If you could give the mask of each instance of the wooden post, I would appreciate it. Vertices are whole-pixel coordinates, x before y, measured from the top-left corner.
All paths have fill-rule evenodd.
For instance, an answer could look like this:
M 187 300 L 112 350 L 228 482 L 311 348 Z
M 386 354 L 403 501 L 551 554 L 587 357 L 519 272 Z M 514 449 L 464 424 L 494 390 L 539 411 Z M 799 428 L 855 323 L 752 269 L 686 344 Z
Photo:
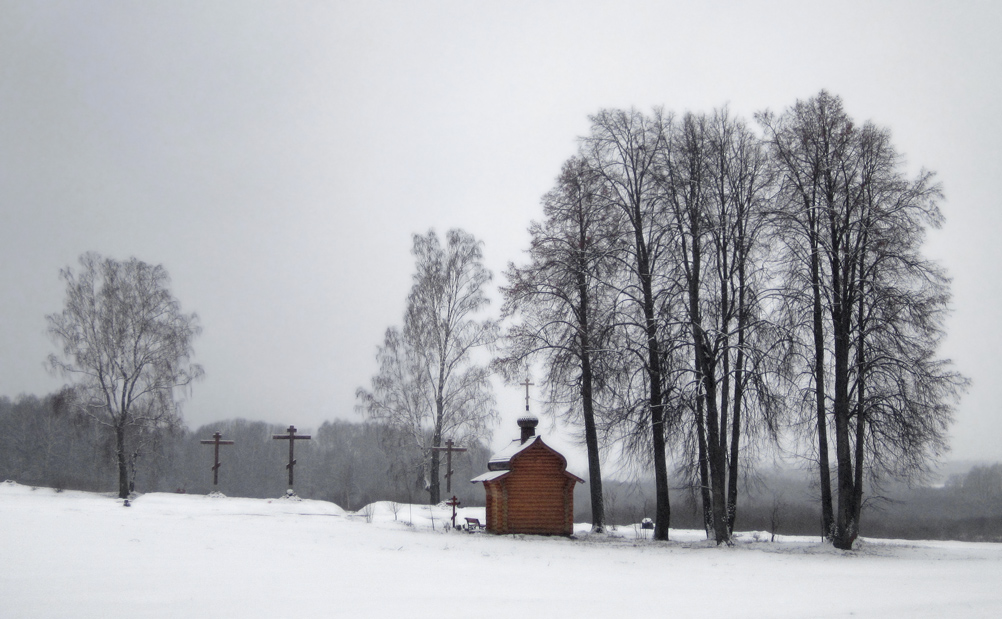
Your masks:
M 218 470 L 220 466 L 219 455 L 219 445 L 231 445 L 235 442 L 231 440 L 221 440 L 221 433 L 217 431 L 213 435 L 213 440 L 201 440 L 200 444 L 211 444 L 215 446 L 214 453 L 214 464 L 212 468 L 213 472 L 213 486 L 218 485 Z
M 446 447 L 432 447 L 431 451 L 445 451 L 447 454 L 447 472 L 445 476 L 447 481 L 447 493 L 451 493 L 451 477 L 453 473 L 451 460 L 453 452 L 466 452 L 467 448 L 462 448 L 454 447 L 454 443 L 452 439 L 448 439 L 446 442 Z
M 273 439 L 280 440 L 289 440 L 289 463 L 285 466 L 289 471 L 289 488 L 292 489 L 294 484 L 294 474 L 293 472 L 296 461 L 294 458 L 294 440 L 307 440 L 311 439 L 311 435 L 296 435 L 297 429 L 291 424 L 287 430 L 287 434 L 281 434 L 273 435 Z

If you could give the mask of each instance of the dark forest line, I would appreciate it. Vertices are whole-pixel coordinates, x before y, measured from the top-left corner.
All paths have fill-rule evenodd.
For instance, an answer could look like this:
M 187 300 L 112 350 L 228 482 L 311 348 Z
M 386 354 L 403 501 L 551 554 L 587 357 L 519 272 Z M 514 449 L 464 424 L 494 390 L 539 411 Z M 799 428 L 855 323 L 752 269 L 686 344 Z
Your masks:
M 206 495 L 214 490 L 233 497 L 278 498 L 287 491 L 288 442 L 271 438 L 286 431 L 288 426 L 238 419 L 203 425 L 195 430 L 182 426 L 139 438 L 129 469 L 136 492 L 182 492 Z M 329 501 L 353 512 L 372 502 L 424 503 L 427 499 L 426 465 L 419 450 L 397 429 L 378 423 L 335 420 L 314 428 L 297 428 L 313 437 L 295 444 L 295 490 L 299 497 Z M 22 396 L 14 400 L 0 396 L 0 479 L 11 479 L 25 485 L 113 493 L 117 485 L 113 434 L 90 417 L 62 405 L 59 393 L 45 397 Z M 876 497 L 865 506 L 860 533 L 868 537 L 1002 542 L 1002 464 L 962 466 L 933 487 L 898 484 L 873 490 Z M 743 507 L 735 530 L 754 530 L 786 535 L 819 535 L 821 528 L 816 485 L 810 472 L 773 470 L 756 474 L 741 485 Z M 614 526 L 632 526 L 653 514 L 654 484 L 606 479 L 604 485 L 607 521 Z M 478 444 L 454 456 L 452 493 L 466 506 L 484 505 L 483 489 L 468 481 L 487 469 L 488 447 Z M 697 497 L 689 490 L 675 490 L 674 529 L 702 529 L 702 515 Z M 216 432 L 235 444 L 220 446 L 219 486 L 212 486 L 213 445 L 201 444 Z M 591 521 L 587 484 L 578 484 L 575 494 L 575 522 Z
M 289 441 L 272 439 L 274 435 L 287 433 L 288 426 L 234 418 L 191 429 L 182 424 L 154 431 L 131 429 L 129 464 L 130 485 L 137 492 L 181 492 L 203 494 L 217 491 L 229 496 L 268 498 L 283 496 L 288 489 Z M 325 422 L 318 428 L 297 427 L 298 434 L 310 434 L 312 439 L 295 441 L 294 489 L 298 497 L 331 501 L 350 511 L 379 500 L 413 503 L 427 503 L 426 462 L 408 435 L 385 424 L 337 420 Z M 72 406 L 62 406 L 62 397 L 58 394 L 45 397 L 23 396 L 14 401 L 0 396 L 0 478 L 30 485 L 111 493 L 117 486 L 114 432 Z M 483 504 L 482 492 L 467 481 L 487 468 L 488 448 L 477 442 L 453 458 L 453 493 L 466 504 Z M 217 486 L 213 486 L 214 445 L 200 443 L 212 439 L 215 432 L 233 445 L 220 445 L 220 466 Z
M 903 483 L 892 483 L 873 491 L 874 497 L 864 506 L 860 528 L 862 537 L 919 540 L 951 540 L 977 542 L 1002 542 L 1002 464 L 957 463 L 943 468 L 954 471 L 935 485 L 911 487 Z M 811 471 L 774 469 L 756 474 L 755 479 L 742 483 L 740 495 L 743 507 L 737 518 L 735 531 L 761 531 L 780 535 L 821 536 L 822 525 L 818 501 L 818 488 Z M 652 513 L 654 484 L 605 480 L 607 518 L 613 525 L 632 526 Z M 672 492 L 677 506 L 673 513 L 673 529 L 701 529 L 703 520 L 699 501 L 689 489 Z M 588 521 L 587 491 L 579 485 L 575 496 L 575 521 Z

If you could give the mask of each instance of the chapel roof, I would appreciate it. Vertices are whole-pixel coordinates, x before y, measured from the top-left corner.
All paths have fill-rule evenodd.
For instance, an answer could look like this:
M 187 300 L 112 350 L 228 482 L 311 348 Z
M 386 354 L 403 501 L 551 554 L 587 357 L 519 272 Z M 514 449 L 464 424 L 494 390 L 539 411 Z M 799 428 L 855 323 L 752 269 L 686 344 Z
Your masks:
M 488 471 L 470 481 L 476 483 L 492 481 L 510 473 L 511 461 L 516 457 L 537 443 L 541 447 L 557 455 L 563 460 L 563 456 L 544 443 L 538 435 L 530 436 L 524 443 L 521 439 L 515 439 L 501 450 L 492 456 L 488 462 Z M 569 472 L 564 469 L 563 474 L 568 476 L 580 483 L 584 483 L 584 480 Z
M 505 447 L 491 457 L 488 463 L 488 469 L 492 471 L 500 470 L 509 468 L 511 459 L 541 439 L 539 436 L 531 436 L 524 442 L 520 439 L 514 439 Z

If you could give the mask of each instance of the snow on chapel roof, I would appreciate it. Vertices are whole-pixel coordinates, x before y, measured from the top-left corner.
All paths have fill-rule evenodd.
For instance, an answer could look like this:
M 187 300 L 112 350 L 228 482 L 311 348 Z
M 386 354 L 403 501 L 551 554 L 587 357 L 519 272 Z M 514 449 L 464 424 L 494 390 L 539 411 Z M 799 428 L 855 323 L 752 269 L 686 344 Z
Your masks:
M 504 448 L 492 456 L 488 462 L 488 471 L 470 481 L 474 483 L 488 481 L 495 479 L 509 473 L 511 460 L 520 453 L 532 445 L 535 444 L 539 437 L 534 435 L 523 443 L 520 438 L 512 441 Z
M 526 449 L 539 440 L 539 436 L 532 436 L 524 442 L 520 439 L 514 439 L 507 446 L 497 453 L 492 456 L 488 463 L 488 470 L 494 470 L 505 469 L 509 468 L 510 462 L 512 458 Z
M 542 448 L 552 452 L 563 458 L 560 454 L 544 443 L 540 436 L 531 436 L 523 443 L 520 438 L 513 440 L 504 448 L 492 456 L 488 463 L 488 471 L 471 480 L 472 483 L 488 482 L 499 478 L 510 473 L 511 460 L 532 446 L 538 443 Z M 563 474 L 572 478 L 580 483 L 584 483 L 583 479 L 564 469 Z
M 527 408 L 526 414 L 516 421 L 521 430 L 521 438 L 512 440 L 506 447 L 493 455 L 488 462 L 488 472 L 481 475 L 471 480 L 471 483 L 488 482 L 502 477 L 510 472 L 511 462 L 514 458 L 537 443 L 543 448 L 555 454 L 563 459 L 561 455 L 545 444 L 539 436 L 535 434 L 535 429 L 539 422 L 537 418 L 529 413 Z M 583 484 L 583 480 L 565 470 L 564 474 L 569 476 Z

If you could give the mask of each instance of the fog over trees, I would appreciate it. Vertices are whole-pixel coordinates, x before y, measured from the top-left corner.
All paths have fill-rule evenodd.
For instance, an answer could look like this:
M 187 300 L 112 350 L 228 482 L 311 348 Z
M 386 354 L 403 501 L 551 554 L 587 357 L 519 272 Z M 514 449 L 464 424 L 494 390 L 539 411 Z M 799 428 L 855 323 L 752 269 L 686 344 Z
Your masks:
M 719 544 L 729 544 L 734 528 L 758 524 L 818 534 L 842 549 L 851 549 L 875 509 L 895 512 L 887 492 L 917 497 L 906 485 L 925 481 L 947 449 L 947 432 L 966 379 L 937 353 L 950 300 L 949 276 L 921 253 L 925 231 L 940 225 L 942 191 L 930 171 L 910 178 L 886 128 L 849 118 L 839 97 L 823 91 L 780 112 L 762 111 L 750 122 L 723 108 L 702 112 L 599 110 L 542 200 L 542 220 L 531 223 L 527 256 L 506 269 L 501 322 L 489 316 L 490 271 L 483 265 L 482 244 L 466 231 L 450 230 L 442 243 L 434 231 L 412 237 L 415 271 L 401 327 L 390 327 L 375 352 L 379 373 L 355 395 L 365 422 L 327 421 L 297 446 L 297 493 L 355 509 L 375 500 L 440 502 L 440 448 L 448 438 L 469 450 L 453 458 L 456 480 L 469 479 L 485 470 L 489 439 L 498 417 L 490 381 L 492 369 L 514 384 L 536 371 L 545 408 L 577 430 L 588 455 L 587 503 L 595 531 L 652 515 L 655 540 L 668 540 L 670 527 L 695 524 Z M 0 474 L 27 483 L 104 490 L 116 469 L 120 496 L 128 496 L 127 479 L 139 489 L 207 492 L 212 450 L 198 443 L 217 431 L 235 444 L 222 450 L 219 491 L 227 494 L 276 497 L 284 493 L 285 451 L 270 438 L 285 427 L 236 419 L 189 431 L 176 414 L 175 399 L 202 371 L 189 361 L 198 326 L 167 290 L 166 272 L 135 260 L 120 264 L 87 254 L 80 276 L 66 270 L 67 310 L 49 317 L 50 331 L 63 350 L 49 364 L 69 376 L 87 377 L 55 395 L 0 400 Z M 920 501 L 930 514 L 951 499 L 978 519 L 999 504 L 997 465 L 960 474 Z M 452 489 L 466 505 L 482 503 L 479 488 L 456 482 Z M 614 474 L 634 477 L 635 483 L 603 479 L 602 459 L 620 463 Z M 790 462 L 808 478 L 772 472 L 773 461 Z M 998 530 L 991 520 L 982 527 L 985 537 Z

